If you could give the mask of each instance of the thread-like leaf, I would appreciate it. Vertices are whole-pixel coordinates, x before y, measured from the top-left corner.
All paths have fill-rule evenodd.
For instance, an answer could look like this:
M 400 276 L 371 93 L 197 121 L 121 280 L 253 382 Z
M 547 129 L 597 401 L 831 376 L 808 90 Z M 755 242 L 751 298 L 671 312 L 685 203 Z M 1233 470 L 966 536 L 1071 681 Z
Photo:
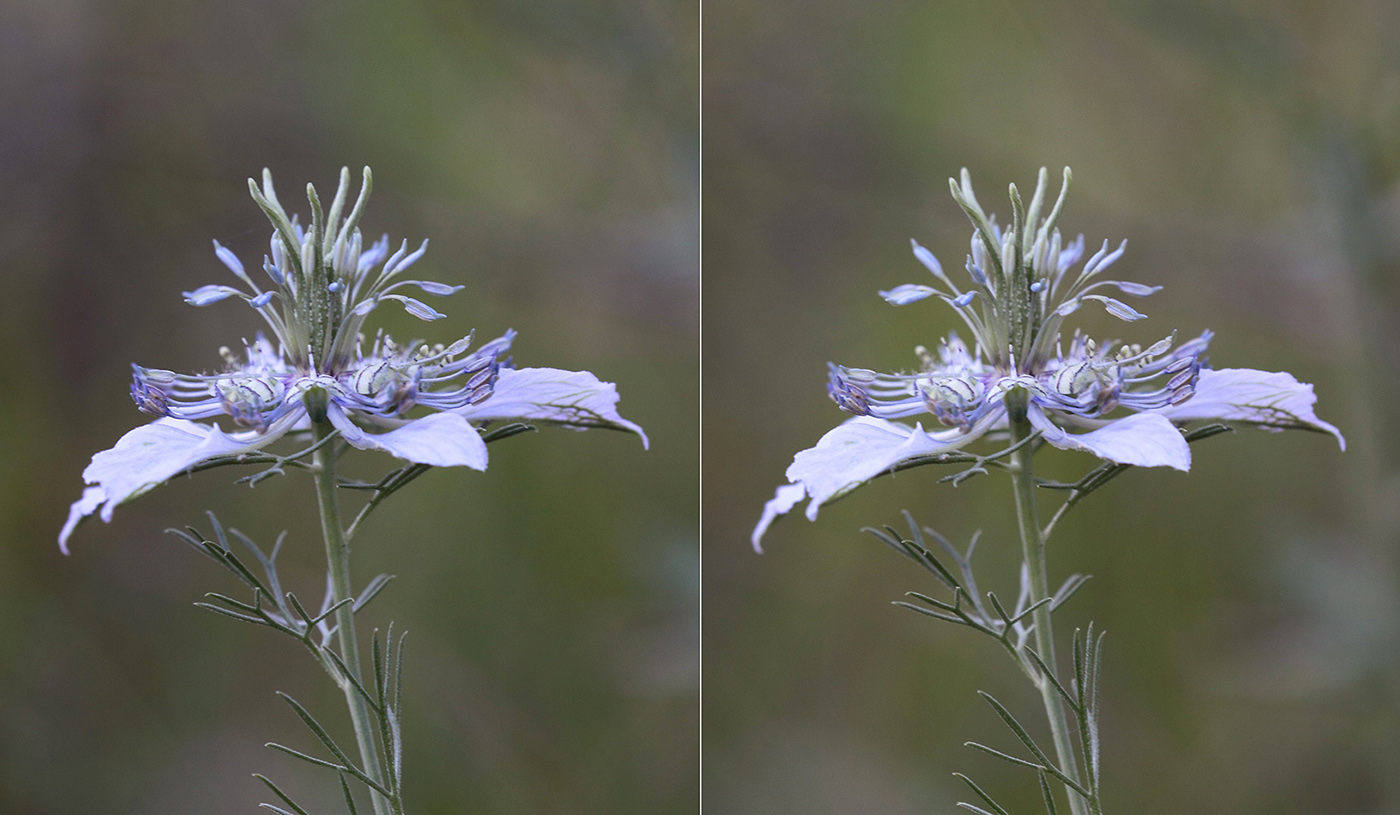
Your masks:
M 216 600 L 238 610 L 252 614 L 258 615 L 262 612 L 259 605 L 252 605 L 245 603 L 215 592 L 208 592 L 204 596 L 211 599 Z M 259 594 L 255 592 L 255 600 L 258 598 Z
M 307 762 L 318 766 L 322 766 L 342 771 L 349 771 L 349 768 L 306 754 L 281 744 L 273 742 L 269 742 L 265 746 L 282 752 Z
M 346 803 L 347 808 L 349 815 L 358 815 L 357 807 L 344 774 L 339 774 L 339 779 Z
M 212 529 L 214 533 L 214 539 L 224 551 L 230 550 L 224 528 L 213 511 L 206 511 L 206 515 L 210 520 Z
M 1091 665 L 1093 674 L 1091 702 L 1089 706 L 1090 710 L 1097 714 L 1100 699 L 1099 690 L 1101 670 L 1103 640 L 1107 632 L 1100 632 L 1095 644 Z
M 293 809 L 296 815 L 309 815 L 305 810 L 296 803 L 270 780 L 266 777 L 260 774 L 255 774 L 253 776 L 263 782 L 276 796 Z M 262 804 L 262 806 L 270 808 L 280 812 L 277 808 L 267 804 Z
M 958 613 L 960 610 L 960 606 L 955 604 L 950 604 L 945 602 L 918 592 L 909 591 L 905 596 L 912 597 L 943 611 L 951 613 Z M 959 594 L 955 593 L 955 599 Z
M 1044 766 L 1050 764 L 1047 758 L 1025 729 L 1015 718 L 1006 707 L 989 694 L 983 691 L 978 691 L 979 695 L 983 697 L 1018 738 Z
M 165 532 L 174 535 L 202 555 L 223 565 L 222 560 L 209 548 L 212 542 L 208 542 L 192 527 L 188 527 L 186 531 L 168 527 Z
M 309 621 L 310 626 L 315 626 L 324 621 L 341 608 L 353 602 L 352 598 L 346 598 L 331 606 Z M 290 600 L 294 596 L 290 594 L 288 596 Z
M 1085 670 L 1084 647 L 1081 630 L 1076 629 L 1072 638 L 1072 651 L 1076 690 L 1082 706 L 1088 708 L 1087 702 L 1088 698 L 1085 683 Z
M 382 710 L 385 706 L 387 682 L 382 649 L 377 628 L 372 636 L 372 658 L 378 706 Z
M 865 527 L 860 530 L 871 534 L 901 555 L 909 556 L 908 552 L 902 544 L 902 540 L 892 527 L 886 525 L 883 530 L 878 529 L 871 527 Z
M 1235 428 L 1227 424 L 1215 423 L 1195 428 L 1185 433 L 1184 437 L 1188 443 L 1208 438 L 1225 433 L 1231 433 L 1235 432 Z
M 959 617 L 952 615 L 943 613 L 907 602 L 901 601 L 892 601 L 893 605 L 905 608 L 915 612 L 941 620 L 957 624 L 967 625 L 967 621 Z
M 989 702 L 1003 720 L 1039 761 L 1042 768 L 1054 776 L 1063 783 L 1081 794 L 1087 799 L 1090 795 L 1077 781 L 1066 774 L 1051 762 L 1026 731 L 1005 707 L 987 692 L 977 691 L 981 696 Z
M 1039 770 L 1043 770 L 1046 768 L 1041 764 L 1021 759 L 1002 752 L 977 742 L 968 741 L 963 744 L 965 746 L 982 751 L 1013 764 Z
M 1008 622 L 1013 625 L 1020 623 L 1041 607 L 1052 602 L 1053 598 L 1044 598 L 1029 606 L 1020 612 Z
M 1091 575 L 1076 574 L 1070 576 L 1055 593 L 1052 597 L 1051 611 L 1054 611 L 1070 598 L 1091 579 Z
M 374 697 L 370 695 L 358 678 L 352 674 L 343 660 L 333 649 L 328 648 L 323 651 L 333 662 L 340 673 L 354 688 L 376 713 L 380 713 L 380 708 Z
M 394 675 L 394 702 L 393 709 L 398 716 L 402 716 L 402 703 L 404 651 L 404 641 L 408 632 L 404 632 L 399 638 L 396 656 L 396 665 Z
M 386 719 L 388 726 L 391 747 L 390 752 L 390 765 L 394 786 L 396 790 L 400 784 L 402 776 L 402 737 L 400 721 L 396 711 L 392 710 L 387 711 Z
M 1094 625 L 1091 620 L 1084 634 L 1080 649 L 1079 658 L 1083 664 L 1079 671 L 1083 675 L 1079 678 L 1081 683 L 1080 692 L 1086 709 L 1094 710 L 1094 694 L 1096 683 L 1094 676 L 1096 667 L 1094 663 Z
M 349 769 L 354 769 L 351 761 L 314 717 L 297 701 L 285 693 L 278 691 L 277 695 L 285 700 L 324 746 Z
M 392 797 L 392 793 L 381 784 L 370 777 L 353 765 L 340 765 L 314 757 L 280 744 L 271 742 L 264 745 L 312 764 L 337 770 L 338 772 L 347 773 L 387 798 Z
M 963 781 L 970 789 L 999 815 L 1009 815 L 1006 810 L 998 804 L 984 791 L 967 776 L 961 773 L 954 773 L 953 775 Z M 964 803 L 958 805 L 976 812 L 986 812 L 980 808 Z
M 1052 791 L 1050 787 L 1046 773 L 1040 771 L 1038 778 L 1044 801 L 1048 815 L 1057 815 L 1057 807 L 1055 803 Z
M 369 582 L 361 593 L 354 601 L 351 611 L 358 612 L 381 592 L 395 576 L 384 574 L 379 574 Z
M 216 613 L 242 621 L 258 625 L 270 625 L 267 621 L 260 618 L 247 615 L 209 603 L 197 602 L 192 605 L 197 607 L 207 609 Z
M 1070 694 L 1059 681 L 1055 673 L 1031 647 L 1027 646 L 1023 649 L 1034 661 L 1043 676 L 1047 678 L 1057 691 L 1074 710 L 1078 711 L 1080 707 L 1079 701 Z
M 535 426 L 524 423 L 517 422 L 496 427 L 482 434 L 482 441 L 489 444 L 489 443 L 507 438 L 515 435 L 538 430 Z

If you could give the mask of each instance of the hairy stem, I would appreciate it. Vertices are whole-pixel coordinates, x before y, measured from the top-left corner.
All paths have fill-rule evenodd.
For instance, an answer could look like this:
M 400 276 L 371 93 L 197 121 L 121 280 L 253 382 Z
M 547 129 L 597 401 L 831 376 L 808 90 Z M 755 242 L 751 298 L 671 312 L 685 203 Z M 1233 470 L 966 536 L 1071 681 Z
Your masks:
M 335 444 L 317 447 L 313 461 L 328 568 L 331 578 L 331 603 L 336 604 L 352 596 L 349 562 L 349 543 L 341 524 L 335 477 Z M 364 772 L 377 783 L 384 784 L 384 775 L 375 738 L 376 724 L 366 701 L 350 683 L 342 682 L 359 750 Z M 346 603 L 334 612 L 341 659 L 357 681 L 361 678 L 360 661 L 352 603 Z M 376 815 L 389 815 L 402 810 L 371 788 L 370 793 Z M 322 421 L 314 424 L 315 438 L 318 443 L 335 431 L 330 422 Z
M 1029 572 L 1031 589 L 1030 603 L 1035 604 L 1050 596 L 1046 567 L 1045 544 L 1036 512 L 1032 463 L 1033 450 L 1027 445 L 1012 453 L 1011 468 L 1023 556 Z M 1080 778 L 1066 714 L 1061 697 L 1048 679 L 1042 676 L 1036 683 L 1041 695 L 1052 734 L 1058 765 L 1065 774 L 1077 782 Z M 1056 664 L 1050 605 L 1046 602 L 1033 612 L 1035 648 L 1048 667 Z M 1033 432 L 1029 421 L 1023 419 L 1010 421 L 1011 442 L 1014 446 Z M 1088 815 L 1088 803 L 1074 790 L 1066 789 L 1072 815 Z

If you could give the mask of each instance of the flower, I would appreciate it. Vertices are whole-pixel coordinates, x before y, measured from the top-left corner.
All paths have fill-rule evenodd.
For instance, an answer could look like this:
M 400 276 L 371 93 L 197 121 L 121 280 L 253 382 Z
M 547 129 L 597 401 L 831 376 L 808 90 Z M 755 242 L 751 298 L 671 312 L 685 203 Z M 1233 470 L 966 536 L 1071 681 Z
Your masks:
M 973 223 L 974 231 L 965 267 L 973 284 L 964 292 L 947 276 L 933 253 L 913 242 L 913 253 L 939 285 L 905 284 L 879 294 L 892 305 L 907 305 L 933 296 L 951 305 L 975 338 L 971 349 L 953 332 L 940 342 L 936 355 L 918 346 L 919 368 L 911 373 L 887 374 L 830 364 L 828 394 L 840 409 L 855 416 L 824 435 L 814 447 L 798 453 L 786 473 L 789 481 L 767 503 L 751 538 L 755 549 L 772 521 L 808 499 L 807 518 L 814 520 L 820 507 L 880 475 L 954 452 L 991 433 L 1000 434 L 1013 422 L 1027 422 L 1053 447 L 1086 451 L 1113 463 L 1190 469 L 1190 449 L 1177 424 L 1195 420 L 1236 421 L 1273 429 L 1298 428 L 1330 433 L 1345 450 L 1345 441 L 1337 428 L 1315 417 L 1313 388 L 1288 374 L 1243 369 L 1211 370 L 1204 355 L 1212 336 L 1210 331 L 1177 346 L 1174 333 L 1146 348 L 1114 341 L 1098 343 L 1076 331 L 1065 348 L 1060 332 L 1065 318 L 1089 302 L 1099 303 L 1112 315 L 1130 323 L 1147 316 L 1103 291 L 1110 289 L 1131 297 L 1147 297 L 1161 288 L 1099 276 L 1123 255 L 1127 241 L 1111 251 L 1107 242 L 1071 277 L 1085 251 L 1083 235 L 1066 245 L 1055 225 L 1072 176 L 1066 167 L 1060 195 L 1047 217 L 1040 219 L 1048 175 L 1043 168 L 1030 207 L 1025 209 L 1014 185 L 1010 188 L 1015 215 L 1010 229 L 1004 230 L 977 203 L 967 171 L 950 183 L 953 196 Z M 941 429 L 890 421 L 928 415 Z
M 186 302 L 199 307 L 239 297 L 262 315 L 277 342 L 260 332 L 239 356 L 223 347 L 224 371 L 212 374 L 188 375 L 134 365 L 131 397 L 140 410 L 159 418 L 124 435 L 113 448 L 96 454 L 82 475 L 89 486 L 71 509 L 58 541 L 63 551 L 76 525 L 94 512 L 109 522 L 115 507 L 204 462 L 259 450 L 291 432 L 310 430 L 312 423 L 329 422 L 352 447 L 380 450 L 415 464 L 487 468 L 487 449 L 479 428 L 492 421 L 543 422 L 579 429 L 614 428 L 638 434 L 648 444 L 644 430 L 618 415 L 616 386 L 587 373 L 546 368 L 514 369 L 505 355 L 516 334 L 512 331 L 471 351 L 471 333 L 447 346 L 397 342 L 380 332 L 365 352 L 362 330 L 367 316 L 383 302 L 397 302 L 418 318 L 431 322 L 445 316 L 425 303 L 402 293 L 409 286 L 434 296 L 450 295 L 463 287 L 399 278 L 426 251 L 426 243 L 410 253 L 406 241 L 390 256 L 387 236 L 365 248 L 357 225 L 372 185 L 369 167 L 350 215 L 341 217 L 349 189 L 349 172 L 343 169 L 335 201 L 324 217 L 314 188 L 307 186 L 313 220 L 305 229 L 278 202 L 268 170 L 261 189 L 250 179 L 251 194 L 275 227 L 262 269 L 272 285 L 262 289 L 231 251 L 214 241 L 215 255 L 247 289 L 212 284 L 185 293 Z M 225 416 L 234 429 L 229 433 L 207 420 Z M 435 411 L 416 419 L 405 415 L 419 405 Z

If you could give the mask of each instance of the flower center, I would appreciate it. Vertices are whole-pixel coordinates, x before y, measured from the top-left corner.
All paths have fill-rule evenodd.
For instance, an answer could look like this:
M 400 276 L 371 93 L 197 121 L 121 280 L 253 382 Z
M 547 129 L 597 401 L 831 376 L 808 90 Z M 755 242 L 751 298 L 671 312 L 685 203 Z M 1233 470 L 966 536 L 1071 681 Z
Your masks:
M 269 375 L 256 376 L 236 375 L 215 379 L 212 389 L 226 412 L 233 417 L 236 424 L 257 429 L 261 432 L 267 429 L 266 414 L 280 405 L 286 392 L 286 387 L 280 379 Z
M 350 376 L 349 386 L 354 393 L 372 402 L 377 406 L 389 412 L 400 414 L 407 412 L 416 402 L 418 386 L 423 374 L 422 365 L 416 364 L 405 365 L 386 359 L 370 359 L 354 371 Z
M 1094 405 L 1101 411 L 1107 411 L 1117 406 L 1121 380 L 1120 365 L 1110 361 L 1081 360 L 1061 367 L 1050 376 L 1050 384 L 1054 393 L 1082 406 Z
M 934 375 L 917 381 L 917 388 L 927 408 L 945 426 L 967 426 L 969 422 L 968 411 L 981 405 L 986 393 L 986 387 L 978 378 L 968 375 Z

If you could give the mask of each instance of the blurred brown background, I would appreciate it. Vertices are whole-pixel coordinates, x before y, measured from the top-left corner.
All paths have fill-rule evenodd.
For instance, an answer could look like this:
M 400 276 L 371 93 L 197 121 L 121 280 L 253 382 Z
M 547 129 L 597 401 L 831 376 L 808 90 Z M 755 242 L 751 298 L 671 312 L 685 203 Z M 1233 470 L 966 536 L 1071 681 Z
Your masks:
M 1104 770 L 1109 813 L 1400 813 L 1400 568 L 1397 564 L 1397 371 L 1400 358 L 1400 6 L 1392 2 L 1105 2 L 712 0 L 705 3 L 704 96 L 704 782 L 707 810 L 732 815 L 949 812 L 967 793 L 951 772 L 968 772 L 1014 813 L 1042 812 L 1032 775 L 960 746 L 970 738 L 1010 751 L 1016 741 L 973 691 L 989 690 L 1044 734 L 1038 698 L 990 641 L 888 605 L 906 590 L 934 591 L 930 578 L 858 529 L 898 521 L 903 508 L 961 543 L 981 528 L 980 580 L 1003 596 L 1013 592 L 1018 548 L 1007 480 L 981 477 L 953 490 L 929 467 L 885 479 L 824 510 L 815 525 L 796 515 L 773 527 L 761 557 L 749 550 L 748 533 L 792 457 L 844 417 L 823 395 L 827 360 L 890 371 L 915 365 L 914 345 L 931 344 L 957 320 L 933 301 L 893 309 L 875 291 L 928 278 L 908 250 L 911 237 L 930 247 L 952 273 L 961 268 L 971 228 L 947 194 L 946 178 L 968 166 L 984 206 L 1007 216 L 1006 185 L 1014 180 L 1028 196 L 1039 167 L 1073 166 L 1076 183 L 1060 225 L 1090 241 L 1130 239 L 1119 276 L 1167 287 L 1143 305 L 1151 319 L 1129 326 L 1096 313 L 1079 322 L 1098 336 L 1150 342 L 1177 328 L 1185 338 L 1213 328 L 1215 366 L 1287 370 L 1318 387 L 1320 415 L 1344 428 L 1348 453 L 1324 436 L 1243 431 L 1199 444 L 1192 473 L 1131 471 L 1070 513 L 1050 547 L 1052 580 L 1078 570 L 1096 576 L 1058 617 L 1062 641 L 1091 618 L 1106 629 Z M 1094 462 L 1050 450 L 1038 465 L 1052 475 L 1075 477 Z
M 202 521 L 205 508 L 267 545 L 286 527 L 285 580 L 303 596 L 320 597 L 323 564 L 309 479 L 277 478 L 249 491 L 226 469 L 167 487 L 78 532 L 65 559 L 54 542 L 88 457 L 143 420 L 126 395 L 131 362 L 189 372 L 218 367 L 217 348 L 253 334 L 260 322 L 237 304 L 191 309 L 179 292 L 228 278 L 209 244 L 216 237 L 256 268 L 269 228 L 246 192 L 245 178 L 271 167 L 288 208 L 305 212 L 304 184 L 331 195 L 340 166 L 373 166 L 376 188 L 363 224 L 368 235 L 432 241 L 421 276 L 468 287 L 437 306 L 450 318 L 427 326 L 401 314 L 385 318 L 393 333 L 449 342 L 475 327 L 481 340 L 517 328 L 516 363 L 590 370 L 620 386 L 622 413 L 651 433 L 652 450 L 619 433 L 547 430 L 492 445 L 489 472 L 435 471 L 378 510 L 356 544 L 357 583 L 383 570 L 399 576 L 364 614 L 364 630 L 390 622 L 407 631 L 407 781 L 409 806 L 417 813 L 692 813 L 697 795 L 698 549 L 698 9 L 691 3 L 656 0 L 203 3 L 186 0 L 0 0 L 0 341 L 5 349 L 0 442 L 0 813 L 247 813 L 268 796 L 249 774 L 264 771 L 317 813 L 341 811 L 333 776 L 261 747 L 269 739 L 310 750 L 315 741 L 272 691 L 288 690 L 347 736 L 343 699 L 294 642 L 190 607 L 205 590 L 236 591 L 231 579 L 161 530 Z M 363 453 L 355 466 L 367 477 L 389 469 L 391 459 Z

